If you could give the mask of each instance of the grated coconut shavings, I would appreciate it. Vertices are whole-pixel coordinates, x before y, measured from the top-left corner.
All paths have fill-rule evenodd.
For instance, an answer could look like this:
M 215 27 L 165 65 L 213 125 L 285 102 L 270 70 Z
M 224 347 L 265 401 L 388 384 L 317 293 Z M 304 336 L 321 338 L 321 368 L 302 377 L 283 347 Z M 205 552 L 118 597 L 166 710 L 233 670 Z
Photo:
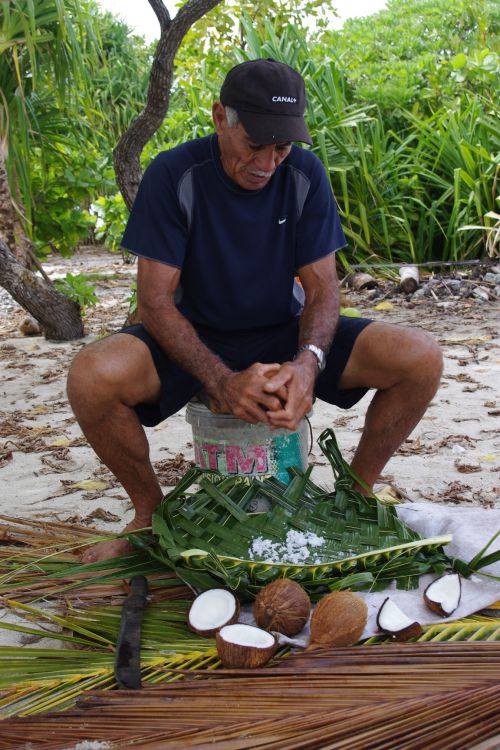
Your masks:
M 260 560 L 277 563 L 308 564 L 317 564 L 323 561 L 318 555 L 313 555 L 313 549 L 320 547 L 326 543 L 326 539 L 317 535 L 312 532 L 301 532 L 292 530 L 288 532 L 284 542 L 274 542 L 269 539 L 259 537 L 253 540 L 249 550 L 249 557 L 253 560 Z

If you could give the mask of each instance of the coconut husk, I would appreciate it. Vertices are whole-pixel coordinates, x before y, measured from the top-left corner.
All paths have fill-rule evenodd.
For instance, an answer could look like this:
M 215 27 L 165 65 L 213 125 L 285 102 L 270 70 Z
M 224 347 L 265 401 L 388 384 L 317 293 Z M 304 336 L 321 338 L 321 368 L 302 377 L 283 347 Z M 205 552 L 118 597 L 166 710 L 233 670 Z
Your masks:
M 253 610 L 254 619 L 259 627 L 267 631 L 275 631 L 289 637 L 296 635 L 303 629 L 309 617 L 311 605 L 309 597 L 298 583 L 289 579 L 279 579 L 262 588 L 258 594 L 254 603 Z
M 349 591 L 335 591 L 322 598 L 316 607 L 312 615 L 310 628 L 311 632 L 311 639 L 307 651 L 336 646 L 349 646 L 355 644 L 362 635 L 367 619 L 368 611 L 366 603 L 358 596 Z

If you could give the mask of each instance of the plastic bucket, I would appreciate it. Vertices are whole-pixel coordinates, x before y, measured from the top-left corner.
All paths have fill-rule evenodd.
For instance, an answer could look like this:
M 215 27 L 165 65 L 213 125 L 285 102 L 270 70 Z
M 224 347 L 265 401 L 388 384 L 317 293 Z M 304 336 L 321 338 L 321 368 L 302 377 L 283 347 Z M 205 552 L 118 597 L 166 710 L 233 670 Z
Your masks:
M 306 419 L 302 419 L 296 432 L 284 429 L 271 429 L 263 423 L 252 425 L 231 415 L 214 414 L 200 402 L 193 401 L 188 404 L 186 411 L 186 421 L 192 426 L 195 461 L 199 468 L 216 470 L 227 476 L 258 477 L 274 476 L 287 484 L 290 479 L 287 468 L 295 466 L 303 470 L 307 469 L 308 458 L 309 426 Z

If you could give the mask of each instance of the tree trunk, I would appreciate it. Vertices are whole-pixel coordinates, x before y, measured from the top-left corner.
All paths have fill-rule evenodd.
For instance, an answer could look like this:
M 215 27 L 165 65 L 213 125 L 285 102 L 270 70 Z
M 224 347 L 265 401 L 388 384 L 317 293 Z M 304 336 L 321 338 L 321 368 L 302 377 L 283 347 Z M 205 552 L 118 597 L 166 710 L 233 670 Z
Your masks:
M 187 0 L 172 21 L 162 0 L 148 0 L 160 23 L 161 34 L 152 64 L 146 106 L 129 128 L 121 137 L 114 152 L 114 163 L 117 182 L 127 207 L 131 210 L 141 178 L 140 156 L 145 145 L 158 129 L 165 118 L 168 108 L 175 55 L 186 33 L 197 20 L 218 4 L 222 0 Z
M 5 164 L 4 153 L 0 144 L 0 237 L 11 250 L 19 262 L 26 267 L 30 267 L 31 263 L 31 259 L 30 248 L 31 244 L 28 238 L 25 234 L 18 219 L 11 196 Z
M 79 306 L 60 292 L 50 283 L 19 263 L 4 242 L 0 238 L 0 283 L 18 303 L 38 321 L 47 339 L 60 340 L 65 341 L 83 337 L 84 333 Z

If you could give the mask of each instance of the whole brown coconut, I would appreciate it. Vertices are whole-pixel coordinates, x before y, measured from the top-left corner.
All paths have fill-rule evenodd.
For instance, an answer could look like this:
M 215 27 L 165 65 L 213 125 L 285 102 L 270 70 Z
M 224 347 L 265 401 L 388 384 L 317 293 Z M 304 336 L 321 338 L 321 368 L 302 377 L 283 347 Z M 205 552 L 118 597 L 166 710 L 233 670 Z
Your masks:
M 335 646 L 350 646 L 357 642 L 361 636 L 366 624 L 368 611 L 366 603 L 359 597 L 349 591 L 335 591 L 323 597 L 316 606 L 312 614 L 310 627 L 311 633 L 310 643 L 307 649 L 308 651 Z
M 262 588 L 258 594 L 254 603 L 253 612 L 256 623 L 261 628 L 267 631 L 275 631 L 288 636 L 296 635 L 304 628 L 310 613 L 310 601 L 307 594 L 298 583 L 289 579 L 278 579 Z

